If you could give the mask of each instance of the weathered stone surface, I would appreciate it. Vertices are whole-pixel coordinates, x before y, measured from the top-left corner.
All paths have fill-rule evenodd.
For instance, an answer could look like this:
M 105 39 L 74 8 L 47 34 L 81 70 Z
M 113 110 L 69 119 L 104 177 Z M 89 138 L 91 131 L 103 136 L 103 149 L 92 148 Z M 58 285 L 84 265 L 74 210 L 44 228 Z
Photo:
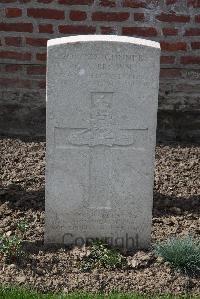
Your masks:
M 52 40 L 48 42 L 47 104 L 47 155 L 46 184 L 46 242 L 73 244 L 81 244 L 88 238 L 105 238 L 114 245 L 129 247 L 147 247 L 150 242 L 153 184 L 154 152 L 156 133 L 156 126 L 160 48 L 158 43 L 150 41 L 119 36 L 78 36 Z

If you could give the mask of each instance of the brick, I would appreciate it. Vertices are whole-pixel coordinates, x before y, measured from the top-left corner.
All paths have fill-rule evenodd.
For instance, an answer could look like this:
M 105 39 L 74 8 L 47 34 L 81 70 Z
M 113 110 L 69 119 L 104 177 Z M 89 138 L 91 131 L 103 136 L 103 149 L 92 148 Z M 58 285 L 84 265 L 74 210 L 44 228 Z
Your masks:
M 94 0 L 58 0 L 59 5 L 60 4 L 73 5 L 92 5 L 94 2 Z
M 9 46 L 21 46 L 22 44 L 22 38 L 20 37 L 5 37 L 5 44 Z
M 37 0 L 38 3 L 42 3 L 46 4 L 51 3 L 54 1 L 52 0 Z
M 184 56 L 180 58 L 180 62 L 183 64 L 198 64 L 199 66 L 200 62 L 200 56 Z
M 138 8 L 145 8 L 146 6 L 146 5 L 145 1 L 133 0 L 124 0 L 123 3 L 123 7 Z
M 99 6 L 106 7 L 116 7 L 116 1 L 114 0 L 100 0 L 99 5 Z
M 46 80 L 42 80 L 38 82 L 38 87 L 41 89 L 46 89 Z
M 175 13 L 171 14 L 161 13 L 160 15 L 156 16 L 156 19 L 163 22 L 171 22 L 169 23 L 173 22 L 180 23 L 185 23 L 190 21 L 190 16 L 184 15 L 176 15 Z
M 42 33 L 48 33 L 52 34 L 54 31 L 53 32 L 53 28 L 52 24 L 39 24 L 39 32 Z
M 36 59 L 39 61 L 46 61 L 47 57 L 47 54 L 45 53 L 37 53 L 36 55 Z
M 46 47 L 47 45 L 47 40 L 49 39 L 45 38 L 31 38 L 27 37 L 26 40 L 26 44 L 33 46 L 40 47 Z
M 155 28 L 151 27 L 125 27 L 123 28 L 122 29 L 122 34 L 132 36 L 136 35 L 137 36 L 143 36 L 147 37 L 152 36 L 157 36 L 157 30 Z
M 175 57 L 173 56 L 161 56 L 160 61 L 161 64 L 173 64 L 175 61 Z
M 166 36 L 174 36 L 178 35 L 178 29 L 172 28 L 163 28 L 162 31 L 163 31 L 163 35 Z
M 163 78 L 180 78 L 181 76 L 181 69 L 161 69 L 160 72 L 160 77 Z
M 87 13 L 83 11 L 70 11 L 70 12 L 69 16 L 72 21 L 81 21 L 86 19 L 87 17 Z
M 0 58 L 5 59 L 12 59 L 24 61 L 30 61 L 31 59 L 31 54 L 27 52 L 21 53 L 23 52 L 7 51 L 0 51 Z
M 33 32 L 33 27 L 32 23 L 0 23 L 0 31 L 5 31 L 22 32 L 31 32 L 29 33 Z
M 196 23 L 200 23 L 200 15 L 196 15 L 195 17 L 195 21 Z
M 200 42 L 191 42 L 191 47 L 193 50 L 200 49 Z
M 171 5 L 177 3 L 177 0 L 165 0 L 166 5 Z
M 134 13 L 134 20 L 137 21 L 144 21 L 145 20 L 145 16 L 144 13 Z
M 183 35 L 188 36 L 199 36 L 200 34 L 200 28 L 189 28 L 191 29 L 186 29 L 185 32 L 185 34 Z
M 27 15 L 30 17 L 39 18 L 50 19 L 54 19 L 58 20 L 66 18 L 65 17 L 64 11 L 60 10 L 53 9 L 39 8 L 28 8 L 27 11 Z
M 187 0 L 188 7 L 189 6 L 191 6 L 195 8 L 200 8 L 200 0 Z
M 22 80 L 18 78 L 14 79 L 16 78 L 0 78 L 0 85 L 4 87 L 21 88 L 31 88 L 32 84 L 32 81 L 28 80 Z
M 101 30 L 101 34 L 111 34 L 115 33 L 115 29 L 112 27 L 105 27 L 104 26 L 100 27 Z
M 199 85 L 195 84 L 197 85 L 193 84 L 189 84 L 183 83 L 185 84 L 180 84 L 176 85 L 176 90 L 181 91 L 179 92 L 184 92 L 188 93 L 189 92 L 193 92 L 191 93 L 195 92 L 195 89 L 198 93 L 199 91 Z
M 11 73 L 20 71 L 21 69 L 22 71 L 22 66 L 18 64 L 9 64 L 5 66 L 5 71 L 7 72 L 11 72 Z
M 15 0 L 0 0 L 0 3 L 7 3 L 5 4 L 9 3 L 13 3 L 17 1 Z
M 7 8 L 6 11 L 6 17 L 9 17 L 7 18 L 12 17 L 20 17 L 22 14 L 22 10 L 18 8 Z
M 45 75 L 46 73 L 46 66 L 40 65 L 30 65 L 32 66 L 27 66 L 27 74 L 30 75 Z
M 127 12 L 94 12 L 92 15 L 92 20 L 95 21 L 105 21 L 118 22 L 122 22 L 128 19 L 130 14 Z
M 59 32 L 61 33 L 68 34 L 89 34 L 89 33 L 91 34 L 96 32 L 96 28 L 92 26 L 80 25 L 61 25 L 57 28 L 59 28 Z
M 162 41 L 160 42 L 161 48 L 164 51 L 186 51 L 187 49 L 187 44 L 184 42 L 166 42 Z

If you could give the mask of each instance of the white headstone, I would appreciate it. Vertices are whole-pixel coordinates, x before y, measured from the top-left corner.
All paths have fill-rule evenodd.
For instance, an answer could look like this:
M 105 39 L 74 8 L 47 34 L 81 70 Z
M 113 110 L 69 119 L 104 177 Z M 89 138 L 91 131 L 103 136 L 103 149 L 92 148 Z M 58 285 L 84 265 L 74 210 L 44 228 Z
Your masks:
M 90 238 L 100 238 L 113 245 L 129 248 L 146 248 L 150 243 L 154 169 L 154 153 L 156 138 L 156 130 L 160 48 L 159 43 L 151 41 L 122 36 L 88 35 L 59 38 L 48 41 L 47 105 L 46 205 L 46 225 L 45 238 L 46 242 L 80 245 Z

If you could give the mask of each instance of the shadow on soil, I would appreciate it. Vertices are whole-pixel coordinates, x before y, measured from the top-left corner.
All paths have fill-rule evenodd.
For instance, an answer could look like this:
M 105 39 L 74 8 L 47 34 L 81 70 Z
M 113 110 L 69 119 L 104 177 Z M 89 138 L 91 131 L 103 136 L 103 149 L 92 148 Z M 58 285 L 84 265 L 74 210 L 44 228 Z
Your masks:
M 33 191 L 28 191 L 20 185 L 20 180 L 18 184 L 11 184 L 7 187 L 0 186 L 0 204 L 6 202 L 11 209 L 15 210 L 19 210 L 25 211 L 31 209 L 37 211 L 44 211 L 45 201 L 45 192 L 43 187 L 41 190 Z M 200 211 L 200 196 L 196 195 L 185 198 L 186 197 L 182 197 L 168 196 L 154 191 L 154 207 L 153 211 L 158 211 L 162 214 L 166 216 L 167 215 L 171 215 L 176 214 L 176 208 L 181 209 L 181 211 L 196 212 Z M 170 209 L 173 208 L 174 210 Z
M 7 188 L 3 187 L 0 186 L 0 204 L 7 202 L 8 205 L 10 209 L 26 211 L 30 209 L 37 211 L 43 211 L 44 209 L 45 197 L 45 193 L 44 189 L 43 189 L 36 191 L 28 191 L 23 188 L 20 184 L 11 184 L 6 187 Z
M 200 213 L 200 195 L 195 195 L 188 197 L 181 197 L 169 196 L 156 192 L 154 192 L 153 207 L 153 215 L 155 215 L 158 211 L 161 217 L 163 214 L 163 216 L 180 214 L 184 211 L 191 212 Z

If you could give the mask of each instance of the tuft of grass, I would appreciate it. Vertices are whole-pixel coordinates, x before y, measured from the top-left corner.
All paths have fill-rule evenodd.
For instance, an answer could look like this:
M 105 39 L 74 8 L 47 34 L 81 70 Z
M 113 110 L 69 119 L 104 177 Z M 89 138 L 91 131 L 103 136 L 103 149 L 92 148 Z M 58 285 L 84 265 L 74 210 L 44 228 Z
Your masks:
M 180 238 L 172 238 L 155 245 L 154 250 L 157 255 L 162 257 L 165 261 L 169 262 L 173 267 L 187 274 L 196 274 L 200 272 L 200 242 L 191 237 L 187 236 L 188 237 Z
M 24 220 L 19 221 L 17 224 L 18 233 L 21 234 L 22 237 L 24 237 L 24 235 L 29 227 L 28 223 L 27 221 L 23 219 Z
M 28 223 L 27 225 L 26 221 L 22 220 L 17 225 L 17 231 L 15 235 L 8 236 L 6 235 L 1 235 L 0 238 L 0 254 L 4 256 L 5 257 L 7 262 L 15 262 L 19 260 L 19 258 L 23 256 L 24 254 L 24 252 L 22 248 L 22 244 L 25 233 L 28 228 Z
M 90 254 L 86 257 L 84 258 L 82 266 L 82 270 L 84 271 L 88 271 L 94 268 L 99 268 L 101 267 L 109 269 L 124 268 L 127 264 L 125 257 L 122 256 L 119 251 L 115 250 L 117 249 L 110 248 L 105 244 L 101 241 L 94 241 L 91 246 L 91 250 Z
M 0 253 L 5 257 L 7 262 L 14 262 L 23 254 L 22 245 L 22 240 L 16 236 L 15 235 L 13 236 L 8 236 L 10 237 L 4 236 L 0 236 Z

